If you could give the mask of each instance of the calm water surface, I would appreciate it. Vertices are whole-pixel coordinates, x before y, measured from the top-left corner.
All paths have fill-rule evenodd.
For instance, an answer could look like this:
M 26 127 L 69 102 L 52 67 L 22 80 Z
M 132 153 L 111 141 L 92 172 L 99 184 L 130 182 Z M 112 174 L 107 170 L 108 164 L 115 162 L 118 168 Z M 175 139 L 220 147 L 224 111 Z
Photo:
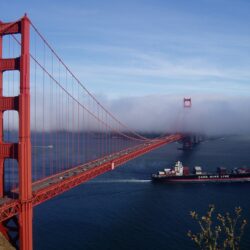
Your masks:
M 189 215 L 189 210 L 195 210 L 202 214 L 206 212 L 209 204 L 215 204 L 217 212 L 233 211 L 235 206 L 241 206 L 243 210 L 243 215 L 250 223 L 250 183 L 239 183 L 175 184 L 153 184 L 150 180 L 150 175 L 159 170 L 173 165 L 176 160 L 180 160 L 187 166 L 201 165 L 205 170 L 213 170 L 220 166 L 231 168 L 243 166 L 250 166 L 250 136 L 233 136 L 208 140 L 202 143 L 191 152 L 177 151 L 178 144 L 173 143 L 130 162 L 117 169 L 69 191 L 35 208 L 34 215 L 34 247 L 38 250 L 66 250 L 74 249 L 95 250 L 99 249 L 106 250 L 158 250 L 195 249 L 193 244 L 186 236 L 188 229 L 197 230 L 196 225 Z M 248 225 L 244 235 L 241 249 L 245 250 L 250 249 L 250 225 Z

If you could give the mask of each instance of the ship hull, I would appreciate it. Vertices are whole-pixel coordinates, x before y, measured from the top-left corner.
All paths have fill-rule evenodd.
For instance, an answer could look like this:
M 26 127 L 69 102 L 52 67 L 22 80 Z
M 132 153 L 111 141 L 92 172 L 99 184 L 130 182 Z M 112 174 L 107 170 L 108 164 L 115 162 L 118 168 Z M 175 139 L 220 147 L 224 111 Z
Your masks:
M 197 175 L 177 176 L 165 176 L 153 175 L 152 177 L 152 181 L 157 182 L 165 182 L 169 183 L 173 182 L 188 183 L 201 183 L 206 182 L 204 183 L 211 182 L 246 182 L 250 181 L 250 173 L 245 173 L 243 174 L 225 174 L 221 175 L 215 174 L 207 174 Z

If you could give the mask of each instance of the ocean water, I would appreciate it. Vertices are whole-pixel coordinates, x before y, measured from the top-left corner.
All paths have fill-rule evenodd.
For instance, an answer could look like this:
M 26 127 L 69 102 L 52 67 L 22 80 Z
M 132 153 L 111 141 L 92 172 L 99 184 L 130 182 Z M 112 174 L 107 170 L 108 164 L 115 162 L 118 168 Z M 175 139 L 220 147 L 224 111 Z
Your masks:
M 210 139 L 203 142 L 193 150 L 189 152 L 178 151 L 179 144 L 175 143 L 168 145 L 130 162 L 112 171 L 90 181 L 36 207 L 34 211 L 34 250 L 76 250 L 80 249 L 87 250 L 162 250 L 197 249 L 187 236 L 187 231 L 190 229 L 196 232 L 198 228 L 196 223 L 190 218 L 189 211 L 194 210 L 201 214 L 205 214 L 209 204 L 214 204 L 218 213 L 232 212 L 236 206 L 241 206 L 243 210 L 242 216 L 248 220 L 249 224 L 246 228 L 242 241 L 241 249 L 245 250 L 250 249 L 250 183 L 241 183 L 171 184 L 153 184 L 150 180 L 150 175 L 155 172 L 164 168 L 172 166 L 177 160 L 181 160 L 183 164 L 192 167 L 200 164 L 204 170 L 214 170 L 220 166 L 231 168 L 245 166 L 250 166 L 250 136 L 229 136 Z

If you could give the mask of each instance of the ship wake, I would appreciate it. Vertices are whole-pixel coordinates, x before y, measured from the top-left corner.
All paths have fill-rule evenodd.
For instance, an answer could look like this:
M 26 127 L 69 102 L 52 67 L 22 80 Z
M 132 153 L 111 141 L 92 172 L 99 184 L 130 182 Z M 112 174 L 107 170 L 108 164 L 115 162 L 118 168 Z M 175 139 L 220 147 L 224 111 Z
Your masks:
M 149 179 L 108 179 L 106 180 L 95 180 L 88 182 L 91 183 L 148 183 L 152 181 Z

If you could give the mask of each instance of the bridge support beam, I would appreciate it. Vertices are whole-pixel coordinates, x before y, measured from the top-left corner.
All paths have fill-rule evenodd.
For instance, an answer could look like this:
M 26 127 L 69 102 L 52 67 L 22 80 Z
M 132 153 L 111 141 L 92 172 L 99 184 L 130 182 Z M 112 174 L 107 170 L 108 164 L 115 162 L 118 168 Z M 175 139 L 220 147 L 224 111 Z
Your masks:
M 18 153 L 19 175 L 19 198 L 21 202 L 21 211 L 19 220 L 20 228 L 20 250 L 32 250 L 32 192 L 31 160 L 31 151 L 30 128 L 30 56 L 29 52 L 30 28 L 30 21 L 26 16 L 21 19 L 21 47 L 20 70 L 20 85 L 19 108 L 19 138 Z
M 30 202 L 26 202 L 21 205 L 21 211 L 19 215 L 19 242 L 20 250 L 32 250 L 33 245 L 32 242 L 33 242 L 32 235 L 32 226 L 33 210 L 32 203 Z
M 19 196 L 18 198 L 21 205 L 19 216 L 19 244 L 20 250 L 32 250 L 32 221 L 33 217 L 32 192 L 31 154 L 30 125 L 30 50 L 29 52 L 30 44 L 30 22 L 26 14 L 20 21 L 9 23 L 0 23 L 0 177 L 3 176 L 1 180 L 4 180 L 4 158 L 14 158 L 18 160 L 19 178 Z M 17 110 L 19 114 L 19 141 L 17 145 L 14 143 L 10 143 L 10 147 L 18 148 L 13 155 L 10 153 L 6 153 L 7 144 L 3 142 L 3 112 L 7 110 Z M 21 36 L 21 54 L 20 58 L 4 59 L 2 57 L 2 35 L 8 35 L 15 34 L 20 32 Z M 18 97 L 3 97 L 3 71 L 7 70 L 20 70 L 20 93 Z M 0 197 L 4 196 L 4 186 L 3 183 L 0 187 Z
M 4 194 L 4 158 L 1 158 L 0 156 L 0 198 L 3 198 Z M 0 144 L 4 143 L 3 142 L 3 112 L 4 111 L 0 110 Z M 0 100 L 3 96 L 3 70 L 0 69 Z M 2 60 L 3 52 L 3 37 L 4 36 L 0 35 L 0 60 Z M 0 24 L 1 26 L 1 21 Z

